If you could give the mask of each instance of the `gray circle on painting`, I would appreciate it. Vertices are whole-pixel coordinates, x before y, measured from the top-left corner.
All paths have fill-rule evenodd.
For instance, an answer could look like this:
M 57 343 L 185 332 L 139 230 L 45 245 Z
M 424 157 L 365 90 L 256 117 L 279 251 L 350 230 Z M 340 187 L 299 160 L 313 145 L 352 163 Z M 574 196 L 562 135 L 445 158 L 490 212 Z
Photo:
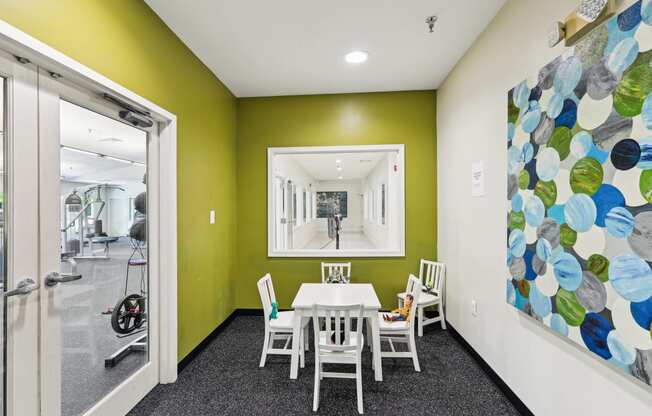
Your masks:
M 544 113 L 537 127 L 531 134 L 531 139 L 534 143 L 539 145 L 547 143 L 551 137 L 554 131 L 555 127 L 555 120 L 551 119 L 548 115 Z
M 632 118 L 627 117 L 623 117 L 616 112 L 616 110 L 612 110 L 612 112 L 604 123 L 592 131 L 590 132 L 597 147 L 602 150 L 610 152 L 616 143 L 623 139 L 630 137 L 632 132 L 633 124 Z
M 633 252 L 645 260 L 652 261 L 652 211 L 640 212 L 635 217 L 634 229 L 628 238 L 629 245 Z
M 546 273 L 547 267 L 546 263 L 537 256 L 535 255 L 532 260 L 532 267 L 534 271 L 538 276 L 542 276 Z
M 520 280 L 524 279 L 526 268 L 525 260 L 521 257 L 514 257 L 509 268 L 511 276 L 515 279 Z
M 609 33 L 606 25 L 602 25 L 589 33 L 579 42 L 575 45 L 575 56 L 578 56 L 581 62 L 583 68 L 588 68 L 599 62 L 604 56 L 604 51 L 608 43 L 608 39 Z
M 508 200 L 510 200 L 515 196 L 519 189 L 518 179 L 516 175 L 508 175 L 507 189 L 508 197 L 507 195 Z
M 587 76 L 587 93 L 593 100 L 603 100 L 615 90 L 619 82 L 619 77 L 614 74 L 606 67 L 604 59 L 590 68 L 589 68 Z
M 601 281 L 590 271 L 584 271 L 581 284 L 575 292 L 575 296 L 582 307 L 591 312 L 600 312 L 606 307 L 607 297 L 606 289 Z
M 550 244 L 552 249 L 556 248 L 560 243 L 560 228 L 559 224 L 555 221 L 549 218 L 545 218 L 541 224 L 537 228 L 537 238 L 543 238 L 547 240 Z
M 558 68 L 561 62 L 561 57 L 557 56 L 554 60 L 543 67 L 540 71 L 538 75 L 538 85 L 544 90 L 550 89 L 553 85 L 555 76 Z

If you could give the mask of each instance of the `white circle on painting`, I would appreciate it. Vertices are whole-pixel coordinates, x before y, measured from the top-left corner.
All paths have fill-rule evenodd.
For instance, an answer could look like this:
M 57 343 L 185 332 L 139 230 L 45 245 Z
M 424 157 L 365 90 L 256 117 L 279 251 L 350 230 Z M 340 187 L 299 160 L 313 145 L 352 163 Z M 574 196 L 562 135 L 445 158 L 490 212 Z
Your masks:
M 625 198 L 626 204 L 631 207 L 635 207 L 647 204 L 647 201 L 642 197 L 639 185 L 641 170 L 634 168 L 636 169 L 622 170 L 615 170 L 612 185 L 621 191 L 621 192 Z
M 537 277 L 536 280 L 537 287 L 540 291 L 542 293 L 547 296 L 552 296 L 556 294 L 559 288 L 558 282 L 554 274 L 554 267 L 548 263 L 545 274 Z
M 560 169 L 555 179 L 554 179 L 557 190 L 557 195 L 556 204 L 565 204 L 568 200 L 573 194 L 570 184 L 570 171 L 566 169 Z
M 538 237 L 537 236 L 536 227 L 533 227 L 526 223 L 525 227 L 524 232 L 527 244 L 533 244 L 537 241 Z
M 603 253 L 605 246 L 605 229 L 598 227 L 592 227 L 587 232 L 577 233 L 577 240 L 573 247 L 580 256 L 585 259 L 596 253 Z
M 605 98 L 601 100 L 594 100 L 587 95 L 580 101 L 577 112 L 577 122 L 584 130 L 591 130 L 597 128 L 605 122 L 611 113 L 613 106 L 613 99 L 611 95 L 609 95 Z
M 530 140 L 530 135 L 524 132 L 521 126 L 520 125 L 515 128 L 515 131 L 514 136 L 512 140 L 512 145 L 518 146 L 520 149 L 526 142 L 527 144 Z
M 622 298 L 618 298 L 612 308 L 612 318 L 614 325 L 618 330 L 620 339 L 627 344 L 639 349 L 644 350 L 652 349 L 652 338 L 649 330 L 645 330 L 636 323 L 631 313 L 630 306 L 630 302 Z

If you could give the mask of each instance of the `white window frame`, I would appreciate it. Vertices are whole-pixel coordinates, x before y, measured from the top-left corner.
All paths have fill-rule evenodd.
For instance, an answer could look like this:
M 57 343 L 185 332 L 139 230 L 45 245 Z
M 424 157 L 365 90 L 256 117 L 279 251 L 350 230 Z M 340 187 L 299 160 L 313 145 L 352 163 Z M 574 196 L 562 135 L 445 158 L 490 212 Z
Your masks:
M 405 256 L 405 157 L 404 144 L 392 144 L 390 145 L 325 146 L 303 147 L 268 147 L 268 170 L 267 174 L 268 182 L 268 229 L 267 233 L 268 243 L 268 257 L 313 257 L 317 258 L 336 257 L 401 257 Z M 396 165 L 398 169 L 396 173 L 398 176 L 396 194 L 400 199 L 396 207 L 398 237 L 396 249 L 358 250 L 334 250 L 303 249 L 281 250 L 275 248 L 274 225 L 274 213 L 273 196 L 276 191 L 273 186 L 274 170 L 274 158 L 279 155 L 284 155 L 314 153 L 368 153 L 371 152 L 396 152 Z M 374 212 L 377 208 L 376 190 L 374 190 Z M 316 205 L 312 213 L 316 218 Z M 374 221 L 378 222 L 376 214 Z
M 159 384 L 176 382 L 177 376 L 177 188 L 177 116 L 142 97 L 9 24 L 0 19 L 0 49 L 28 59 L 35 65 L 61 75 L 66 80 L 78 86 L 89 90 L 108 93 L 126 102 L 148 110 L 158 127 L 160 143 L 159 151 L 160 161 L 158 174 L 160 185 L 167 192 L 161 193 L 159 210 L 160 236 L 159 244 L 160 256 L 158 267 L 160 296 L 159 297 Z

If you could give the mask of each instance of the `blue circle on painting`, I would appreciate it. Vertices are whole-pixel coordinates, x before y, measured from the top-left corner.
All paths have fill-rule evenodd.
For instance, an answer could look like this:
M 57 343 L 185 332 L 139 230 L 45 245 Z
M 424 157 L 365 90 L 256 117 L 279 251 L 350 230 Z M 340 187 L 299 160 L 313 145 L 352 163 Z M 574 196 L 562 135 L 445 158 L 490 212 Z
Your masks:
M 555 119 L 555 127 L 566 127 L 570 129 L 574 127 L 577 120 L 577 104 L 573 100 L 567 99 L 563 102 L 562 112 Z
M 508 123 L 507 132 L 507 137 L 508 141 L 511 141 L 514 137 L 516 129 L 515 125 L 512 123 Z
M 607 344 L 608 348 L 612 355 L 613 359 L 625 365 L 629 365 L 633 364 L 636 358 L 636 349 L 622 341 L 618 334 L 618 330 L 613 330 L 608 333 L 607 340 Z
M 636 60 L 639 50 L 639 45 L 637 40 L 633 38 L 625 38 L 615 46 L 615 47 L 608 57 L 605 66 L 614 74 L 621 74 Z
M 611 152 L 611 160 L 614 167 L 620 170 L 628 170 L 636 166 L 639 161 L 641 154 L 641 148 L 637 141 L 630 139 L 625 139 L 618 142 L 613 148 Z
M 523 256 L 526 268 L 525 271 L 525 279 L 531 281 L 535 280 L 538 277 L 533 267 L 532 261 L 535 255 L 534 251 L 526 249 L 526 250 Z
M 610 261 L 609 268 L 609 281 L 616 292 L 622 297 L 631 302 L 643 302 L 652 296 L 652 272 L 649 265 L 639 257 L 633 254 L 624 254 L 615 257 Z
M 543 238 L 539 238 L 536 244 L 536 254 L 542 261 L 547 262 L 552 254 L 552 248 L 550 243 L 547 239 Z
M 532 309 L 537 316 L 543 318 L 549 315 L 552 311 L 552 303 L 550 298 L 542 293 L 537 287 L 536 284 L 531 284 L 529 294 L 529 298 Z
M 582 65 L 580 59 L 575 56 L 570 56 L 560 64 L 555 75 L 554 84 L 555 91 L 565 97 L 570 95 L 579 83 L 582 73 Z
M 554 94 L 549 101 L 548 104 L 547 114 L 550 118 L 555 119 L 561 114 L 563 108 L 564 102 L 564 96 L 560 94 Z
M 516 297 L 515 289 L 512 280 L 507 280 L 506 291 L 506 297 L 507 303 L 512 304 L 510 305 L 515 305 Z
M 604 56 L 608 57 L 615 48 L 622 40 L 626 38 L 630 38 L 634 36 L 636 31 L 635 29 L 627 31 L 622 31 L 618 26 L 617 19 L 609 19 L 606 26 L 608 33 L 608 41 L 604 51 Z
M 529 101 L 539 101 L 542 95 L 542 88 L 538 85 L 531 89 L 531 92 L 529 97 Z
M 508 149 L 507 155 L 508 163 L 508 173 L 513 175 L 518 174 L 523 166 L 521 149 L 517 146 L 513 145 Z
M 573 194 L 568 200 L 565 205 L 564 212 L 565 219 L 569 227 L 577 232 L 588 232 L 595 222 L 596 218 L 596 206 L 591 197 L 585 194 Z
M 563 204 L 556 204 L 554 205 L 548 209 L 547 213 L 548 217 L 554 220 L 557 224 L 561 225 L 565 223 L 564 211 L 565 205 Z
M 618 15 L 617 20 L 618 27 L 623 31 L 629 31 L 636 28 L 640 23 L 642 19 L 642 14 L 641 1 L 639 0 L 631 6 Z
M 533 159 L 524 166 L 524 170 L 528 172 L 529 176 L 529 180 L 530 179 L 528 184 L 527 189 L 533 190 L 535 188 L 536 184 L 539 180 L 536 170 L 537 163 L 537 159 Z
M 642 170 L 648 170 L 652 169 L 652 136 L 650 136 L 639 140 L 639 144 L 641 151 L 640 159 L 636 167 Z
M 596 217 L 595 224 L 601 227 L 605 227 L 605 218 L 609 211 L 616 207 L 625 207 L 625 199 L 621 191 L 612 185 L 608 184 L 602 184 L 591 198 L 592 198 L 596 208 Z
M 525 133 L 530 134 L 538 127 L 541 120 L 541 109 L 539 103 L 536 101 L 531 101 L 529 104 L 529 108 L 527 112 L 523 115 L 522 120 L 522 128 Z
M 591 150 L 594 146 L 592 137 L 587 131 L 581 131 L 576 134 L 573 137 L 570 144 L 570 148 L 572 155 L 579 159 L 584 158 Z
M 648 25 L 652 25 L 652 1 L 648 0 L 643 0 L 641 10 L 641 15 L 643 22 L 644 22 Z
M 515 87 L 513 95 L 513 99 L 514 105 L 520 109 L 524 109 L 528 106 L 529 102 L 530 91 L 527 85 L 526 81 L 523 81 Z
M 612 235 L 618 238 L 627 238 L 632 232 L 634 228 L 635 222 L 633 215 L 625 207 L 613 207 L 607 214 L 605 218 L 605 224 L 608 232 Z
M 584 319 L 580 327 L 580 332 L 583 340 L 588 349 L 607 360 L 611 358 L 612 355 L 608 347 L 607 341 L 608 333 L 614 329 L 614 327 L 604 316 L 592 312 L 585 315 Z
M 511 201 L 512 209 L 514 212 L 519 212 L 522 210 L 523 206 L 523 202 L 522 197 L 521 195 L 517 193 L 512 199 Z
M 539 152 L 536 162 L 536 173 L 540 180 L 547 181 L 553 180 L 558 174 L 560 166 L 560 160 L 559 153 L 553 148 L 545 148 Z
M 536 228 L 540 225 L 544 218 L 545 214 L 545 207 L 543 203 L 539 197 L 535 195 L 532 195 L 525 204 L 524 209 L 525 218 L 528 225 Z
M 553 263 L 554 274 L 560 286 L 567 291 L 575 291 L 580 285 L 582 281 L 582 272 L 581 265 L 575 257 L 569 253 L 563 252 Z
M 652 296 L 646 300 L 641 302 L 632 302 L 630 305 L 630 310 L 633 317 L 636 323 L 642 328 L 648 332 L 652 326 Z
M 598 149 L 594 144 L 592 148 L 587 155 L 587 157 L 590 157 L 594 159 L 600 163 L 600 164 L 604 164 L 604 163 L 609 157 L 609 153 L 600 149 Z
M 508 240 L 509 250 L 512 256 L 517 257 L 521 257 L 524 255 L 526 248 L 526 241 L 524 233 L 520 229 L 516 229 L 511 231 L 510 235 Z
M 569 335 L 569 330 L 568 325 L 562 316 L 554 312 L 551 317 L 550 324 L 551 329 L 560 334 L 566 337 Z
M 565 252 L 562 245 L 561 244 L 554 248 L 553 248 L 550 256 L 548 260 L 548 263 L 553 264 L 559 259 L 561 255 L 565 253 Z
M 641 113 L 641 117 L 645 125 L 648 130 L 652 130 L 652 92 L 646 98 L 643 104 Z
M 523 144 L 522 151 L 522 159 L 524 163 L 529 163 L 532 159 L 534 156 L 534 147 L 531 142 L 527 142 Z

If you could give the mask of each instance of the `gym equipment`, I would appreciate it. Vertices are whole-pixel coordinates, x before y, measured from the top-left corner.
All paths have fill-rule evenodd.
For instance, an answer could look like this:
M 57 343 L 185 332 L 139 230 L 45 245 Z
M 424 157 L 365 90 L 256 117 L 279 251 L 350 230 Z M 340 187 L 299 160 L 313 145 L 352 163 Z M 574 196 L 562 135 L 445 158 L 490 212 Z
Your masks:
M 136 214 L 134 221 L 129 231 L 132 252 L 127 262 L 127 269 L 125 278 L 124 295 L 116 304 L 111 314 L 111 326 L 120 338 L 146 332 L 147 312 L 147 299 L 146 274 L 147 270 L 146 237 L 147 224 L 146 219 L 146 193 L 144 192 L 137 196 L 134 203 Z M 147 347 L 147 334 L 139 337 L 116 352 L 105 360 L 105 368 L 115 367 L 124 357 L 133 352 L 145 352 Z M 130 271 L 132 267 L 140 267 L 140 293 L 128 293 Z

